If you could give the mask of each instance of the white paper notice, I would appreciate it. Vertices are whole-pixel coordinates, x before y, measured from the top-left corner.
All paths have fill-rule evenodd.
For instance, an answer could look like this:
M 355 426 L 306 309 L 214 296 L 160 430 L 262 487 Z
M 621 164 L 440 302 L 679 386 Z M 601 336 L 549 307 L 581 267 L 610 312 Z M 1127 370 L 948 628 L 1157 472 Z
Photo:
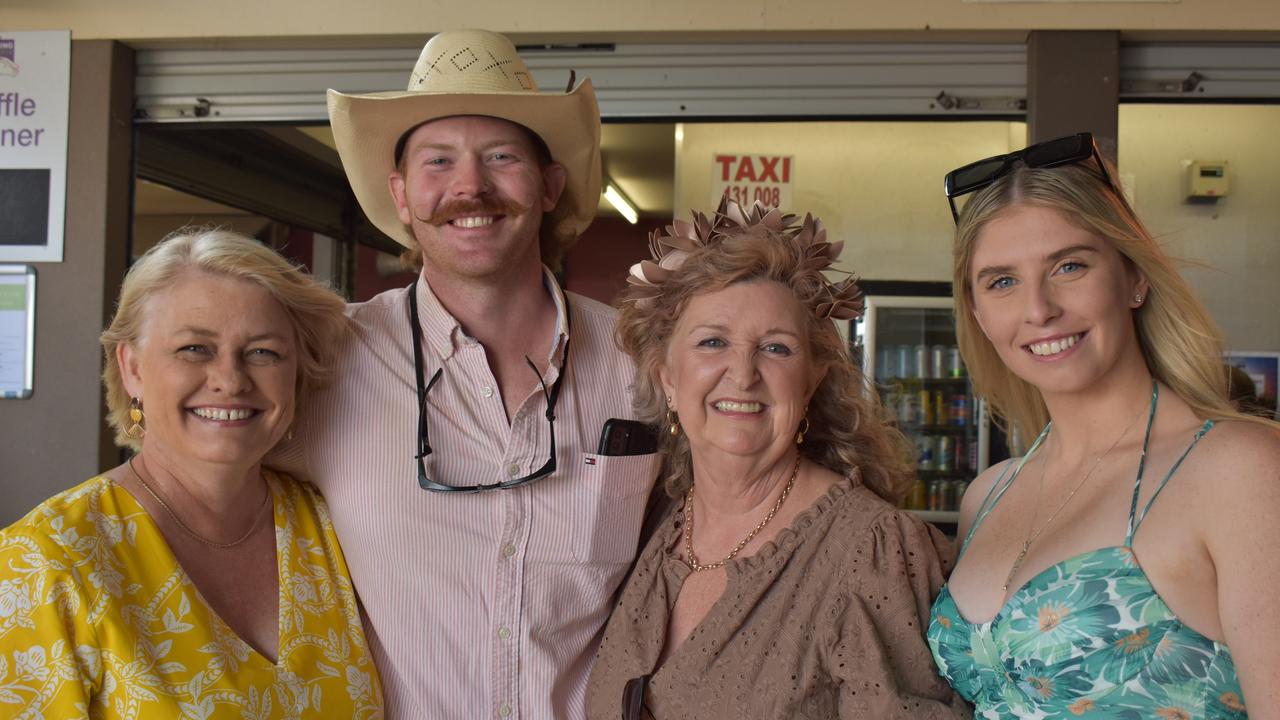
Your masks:
M 66 31 L 6 32 L 0 29 L 0 219 L 0 261 L 21 262 L 60 262 L 63 258 L 70 63 L 70 33 Z
M 16 273 L 5 267 L 4 272 L 0 272 L 0 398 L 21 398 L 30 396 L 32 388 L 32 376 L 33 304 L 35 275 L 26 273 L 25 267 Z

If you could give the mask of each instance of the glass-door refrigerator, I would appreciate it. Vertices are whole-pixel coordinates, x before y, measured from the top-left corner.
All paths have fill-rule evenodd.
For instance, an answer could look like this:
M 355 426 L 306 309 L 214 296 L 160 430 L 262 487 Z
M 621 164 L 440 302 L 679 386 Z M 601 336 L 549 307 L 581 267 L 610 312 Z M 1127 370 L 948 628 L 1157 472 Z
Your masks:
M 900 296 L 867 294 L 865 315 L 852 323 L 850 336 L 855 358 L 880 395 L 888 412 L 911 442 L 916 480 L 903 505 L 922 516 L 923 520 L 941 525 L 953 525 L 957 521 L 959 504 L 969 483 L 991 463 L 991 431 L 984 403 L 975 396 L 957 346 L 951 296 Z

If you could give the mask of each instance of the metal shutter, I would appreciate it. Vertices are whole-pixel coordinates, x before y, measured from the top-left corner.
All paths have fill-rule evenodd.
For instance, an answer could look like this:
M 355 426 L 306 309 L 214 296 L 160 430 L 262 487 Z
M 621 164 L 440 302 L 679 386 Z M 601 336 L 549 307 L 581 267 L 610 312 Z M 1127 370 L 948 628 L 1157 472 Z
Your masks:
M 1026 50 L 1023 43 L 759 43 L 721 44 L 613 44 L 570 46 L 524 46 L 520 49 L 543 91 L 564 88 L 571 69 L 594 82 L 604 118 L 643 118 L 692 119 L 703 118 L 888 117 L 968 115 L 1021 117 L 1025 112 Z M 139 122 L 242 121 L 326 122 L 324 91 L 329 87 L 360 93 L 403 88 L 420 49 L 140 50 L 137 55 L 136 96 Z
M 1164 101 L 1189 100 L 1222 101 L 1240 100 L 1253 101 L 1280 100 L 1280 43 L 1235 44 L 1171 43 L 1127 44 L 1121 48 L 1121 99 L 1129 101 Z

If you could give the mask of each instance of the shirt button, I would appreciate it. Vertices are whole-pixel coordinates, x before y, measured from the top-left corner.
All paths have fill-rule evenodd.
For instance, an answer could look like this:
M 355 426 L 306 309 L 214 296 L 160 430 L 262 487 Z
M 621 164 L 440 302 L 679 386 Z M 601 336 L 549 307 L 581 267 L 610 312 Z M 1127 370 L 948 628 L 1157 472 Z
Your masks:
M 483 386 L 480 390 L 481 395 L 486 398 L 492 397 L 493 393 L 493 388 L 490 386 Z
M 511 478 L 515 478 L 519 476 L 521 472 L 520 465 L 512 463 L 507 468 L 507 473 Z
M 507 544 L 502 547 L 501 552 L 504 557 L 510 557 L 514 555 L 516 551 L 515 546 L 511 544 Z
M 511 634 L 510 630 L 505 627 L 501 627 L 497 633 L 499 638 L 504 640 L 509 638 Z
M 512 710 L 510 706 L 506 704 L 504 704 L 499 708 L 498 712 L 500 716 L 505 717 L 511 715 Z

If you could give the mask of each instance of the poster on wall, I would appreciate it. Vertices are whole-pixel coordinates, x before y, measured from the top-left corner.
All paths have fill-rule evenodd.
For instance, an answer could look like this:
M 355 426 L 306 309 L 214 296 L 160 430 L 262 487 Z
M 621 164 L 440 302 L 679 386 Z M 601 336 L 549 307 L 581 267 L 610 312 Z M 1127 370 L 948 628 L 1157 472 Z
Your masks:
M 63 257 L 63 246 L 69 101 L 70 31 L 6 32 L 0 29 L 0 219 L 0 261 L 37 262 L 60 262 Z
M 795 165 L 794 156 L 785 156 L 727 153 L 713 153 L 711 206 L 716 207 L 727 192 L 729 198 L 748 208 L 757 201 L 767 207 L 774 207 L 789 211 L 792 207 L 792 190 Z
M 1257 352 L 1233 351 L 1226 354 L 1225 361 L 1228 365 L 1241 369 L 1253 383 L 1255 409 L 1266 415 L 1280 419 L 1280 414 L 1277 413 L 1277 396 L 1280 389 L 1280 353 L 1272 352 Z M 1251 408 L 1241 408 L 1246 411 Z
M 36 276 L 34 267 L 27 265 L 0 265 L 0 399 L 23 399 L 31 397 L 33 390 L 34 361 L 35 295 Z

